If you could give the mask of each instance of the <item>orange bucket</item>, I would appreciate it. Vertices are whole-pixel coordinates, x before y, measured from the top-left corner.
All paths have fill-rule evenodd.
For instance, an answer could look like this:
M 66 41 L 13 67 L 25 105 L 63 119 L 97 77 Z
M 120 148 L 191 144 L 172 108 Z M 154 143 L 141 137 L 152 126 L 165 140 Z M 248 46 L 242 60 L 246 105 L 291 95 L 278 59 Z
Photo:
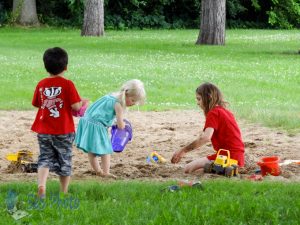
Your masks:
M 274 176 L 276 176 L 280 175 L 280 171 L 279 162 L 280 161 L 279 157 L 275 156 L 270 156 L 272 157 L 264 157 L 261 159 L 262 161 L 257 163 L 261 168 L 261 172 L 262 176 L 266 176 L 266 175 L 270 174 Z

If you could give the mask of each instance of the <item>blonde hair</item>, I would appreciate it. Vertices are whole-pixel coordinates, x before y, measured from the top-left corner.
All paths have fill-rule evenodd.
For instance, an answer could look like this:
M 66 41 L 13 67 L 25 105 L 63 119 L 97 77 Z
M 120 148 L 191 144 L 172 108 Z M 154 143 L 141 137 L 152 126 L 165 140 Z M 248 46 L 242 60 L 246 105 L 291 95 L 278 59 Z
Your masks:
M 121 89 L 118 94 L 118 99 L 120 100 L 120 104 L 121 104 L 123 108 L 126 108 L 126 96 L 129 97 L 133 97 L 136 102 L 137 105 L 143 105 L 146 97 L 146 93 L 145 91 L 143 82 L 137 79 L 133 79 L 126 82 L 122 85 Z

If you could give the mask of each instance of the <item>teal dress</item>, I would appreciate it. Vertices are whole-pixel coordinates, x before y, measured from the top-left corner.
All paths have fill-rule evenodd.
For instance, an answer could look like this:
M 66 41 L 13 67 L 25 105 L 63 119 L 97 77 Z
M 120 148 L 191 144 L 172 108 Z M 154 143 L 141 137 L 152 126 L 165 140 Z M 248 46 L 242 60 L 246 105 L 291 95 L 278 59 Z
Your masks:
M 116 115 L 114 107 L 118 99 L 110 95 L 106 95 L 98 100 L 89 107 L 85 113 L 84 117 L 80 119 L 77 130 L 75 140 L 75 145 L 80 149 L 87 153 L 93 153 L 99 156 L 113 153 L 112 146 L 108 132 L 108 127 L 111 127 L 115 119 Z

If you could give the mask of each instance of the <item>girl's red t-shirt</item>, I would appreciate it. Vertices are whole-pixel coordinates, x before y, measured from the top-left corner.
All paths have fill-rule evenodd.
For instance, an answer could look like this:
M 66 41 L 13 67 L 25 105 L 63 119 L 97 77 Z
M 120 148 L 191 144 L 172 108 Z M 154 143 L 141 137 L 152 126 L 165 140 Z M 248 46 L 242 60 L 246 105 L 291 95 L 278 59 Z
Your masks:
M 205 125 L 203 130 L 209 127 L 213 128 L 214 130 L 211 140 L 213 146 L 216 151 L 220 149 L 225 149 L 230 151 L 231 158 L 238 160 L 239 166 L 244 166 L 244 144 L 242 140 L 241 133 L 236 121 L 232 113 L 228 110 L 220 106 L 216 106 L 207 113 Z M 210 160 L 215 160 L 216 154 L 206 157 Z
M 60 76 L 55 77 L 49 77 L 42 80 L 37 84 L 32 101 L 32 105 L 39 108 L 34 122 L 31 128 L 35 133 L 45 134 L 60 135 L 75 132 L 75 128 L 72 113 L 71 105 L 81 101 L 80 97 L 77 91 L 73 82 Z

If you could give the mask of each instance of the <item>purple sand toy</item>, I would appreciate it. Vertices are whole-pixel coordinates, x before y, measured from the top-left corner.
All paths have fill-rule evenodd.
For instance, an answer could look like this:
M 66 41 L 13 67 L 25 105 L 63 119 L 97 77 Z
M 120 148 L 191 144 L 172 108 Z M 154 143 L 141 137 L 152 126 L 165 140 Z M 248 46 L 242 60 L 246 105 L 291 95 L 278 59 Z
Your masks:
M 123 151 L 124 150 L 126 145 L 132 138 L 132 128 L 130 123 L 128 122 L 130 121 L 125 120 L 125 122 L 126 124 L 124 129 L 118 129 L 117 125 L 113 125 L 111 131 L 111 140 L 113 151 L 118 153 Z

